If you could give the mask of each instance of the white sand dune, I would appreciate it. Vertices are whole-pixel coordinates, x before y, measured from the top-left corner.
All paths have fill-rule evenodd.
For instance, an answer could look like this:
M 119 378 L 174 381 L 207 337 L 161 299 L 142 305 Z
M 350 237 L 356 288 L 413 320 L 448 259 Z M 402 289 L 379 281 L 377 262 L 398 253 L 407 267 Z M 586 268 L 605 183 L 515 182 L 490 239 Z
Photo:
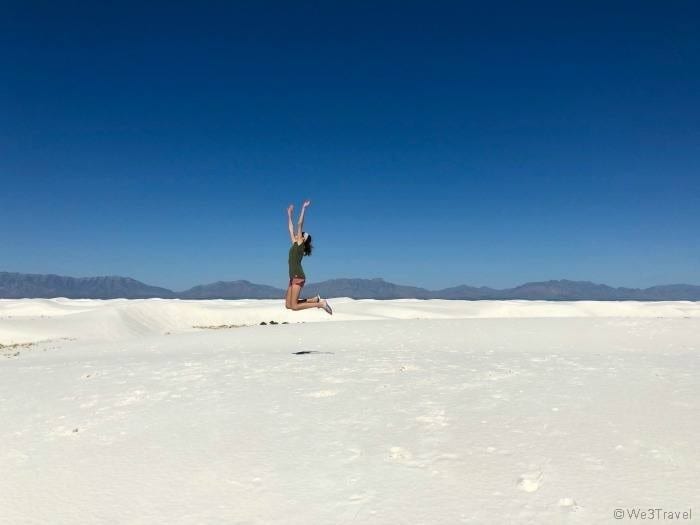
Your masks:
M 317 310 L 290 312 L 279 301 L 71 300 L 0 300 L 0 345 L 35 342 L 30 346 L 0 348 L 0 464 L 0 523 L 17 524 L 475 524 L 615 524 L 614 509 L 657 508 L 700 516 L 698 489 L 700 466 L 698 399 L 700 395 L 700 303 L 678 302 L 378 301 L 334 300 L 334 317 Z M 194 326 L 246 325 L 220 331 Z M 272 320 L 289 325 L 259 326 Z
M 409 299 L 386 301 L 341 298 L 329 300 L 337 312 L 331 317 L 319 309 L 296 312 L 284 308 L 279 300 L 199 301 L 151 299 L 141 300 L 90 300 L 42 299 L 0 300 L 0 344 L 24 343 L 57 338 L 72 338 L 82 340 L 110 340 L 150 335 L 196 331 L 196 327 L 229 325 L 250 326 L 273 320 L 280 323 L 322 322 L 361 320 L 508 318 L 598 317 L 665 318 L 700 317 L 700 306 L 695 302 L 638 302 L 634 301 L 606 302 L 584 301 L 574 302 L 522 301 L 474 301 L 418 300 Z

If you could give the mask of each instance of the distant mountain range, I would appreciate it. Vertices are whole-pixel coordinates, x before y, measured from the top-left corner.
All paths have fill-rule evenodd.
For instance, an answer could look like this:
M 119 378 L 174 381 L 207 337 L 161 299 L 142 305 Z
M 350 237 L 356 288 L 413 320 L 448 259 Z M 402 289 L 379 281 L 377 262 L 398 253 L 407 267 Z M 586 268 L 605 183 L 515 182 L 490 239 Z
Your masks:
M 0 298 L 51 298 L 55 297 L 104 299 L 111 298 L 147 298 L 156 297 L 171 298 L 176 296 L 171 290 L 147 285 L 143 283 L 130 278 L 112 276 L 108 277 L 98 277 L 78 278 L 53 275 L 29 274 L 0 272 Z
M 677 300 L 700 301 L 700 286 L 679 284 L 658 286 L 643 289 L 627 288 L 617 288 L 585 281 L 557 280 L 527 283 L 517 287 L 502 290 L 485 287 L 460 286 L 432 291 L 423 288 L 394 284 L 380 278 L 370 279 L 336 279 L 305 285 L 303 292 L 304 297 L 320 293 L 322 297 L 349 297 L 357 299 L 398 299 L 405 298 L 428 299 L 474 300 L 516 299 L 531 300 L 636 300 L 646 301 Z M 102 299 L 125 298 L 238 299 L 282 299 L 285 293 L 283 289 L 242 280 L 215 283 L 197 286 L 181 292 L 148 285 L 134 279 L 116 276 L 79 278 L 61 276 L 0 272 L 0 298 L 52 298 L 57 297 Z

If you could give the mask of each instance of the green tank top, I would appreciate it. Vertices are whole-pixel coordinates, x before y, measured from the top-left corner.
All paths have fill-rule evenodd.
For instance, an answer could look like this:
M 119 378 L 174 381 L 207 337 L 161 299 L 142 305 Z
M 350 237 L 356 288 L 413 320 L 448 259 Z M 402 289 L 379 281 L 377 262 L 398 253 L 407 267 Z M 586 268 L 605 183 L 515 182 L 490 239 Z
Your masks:
M 299 277 L 306 278 L 301 264 L 301 261 L 304 255 L 304 246 L 296 243 L 293 243 L 289 251 L 289 256 L 288 260 L 289 266 L 289 273 L 290 279 L 295 277 Z

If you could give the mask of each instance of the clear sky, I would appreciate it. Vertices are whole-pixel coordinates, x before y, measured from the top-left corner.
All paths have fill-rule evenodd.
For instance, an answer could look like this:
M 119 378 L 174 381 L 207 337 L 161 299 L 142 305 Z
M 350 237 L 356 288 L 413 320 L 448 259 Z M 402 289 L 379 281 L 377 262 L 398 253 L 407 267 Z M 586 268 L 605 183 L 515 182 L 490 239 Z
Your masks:
M 38 2 L 3 1 L 0 23 L 0 239 L 0 270 L 80 276 L 122 275 L 178 290 L 213 281 L 243 279 L 282 287 L 288 283 L 286 205 L 312 199 L 305 227 L 314 237 L 315 253 L 303 262 L 309 282 L 339 277 L 375 278 L 434 289 L 463 284 L 507 287 L 535 280 L 564 278 L 638 287 L 671 283 L 700 284 L 700 5 L 696 2 L 279 2 Z

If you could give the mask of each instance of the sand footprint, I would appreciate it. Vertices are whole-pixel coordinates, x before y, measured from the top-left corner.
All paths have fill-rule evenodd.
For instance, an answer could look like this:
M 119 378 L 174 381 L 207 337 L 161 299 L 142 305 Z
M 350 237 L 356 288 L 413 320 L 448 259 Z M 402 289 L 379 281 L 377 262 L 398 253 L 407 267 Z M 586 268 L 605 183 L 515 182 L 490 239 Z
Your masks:
M 311 393 L 305 395 L 305 397 L 318 398 L 322 398 L 331 397 L 337 395 L 338 392 L 333 390 L 323 390 Z
M 127 406 L 139 403 L 146 400 L 147 391 L 137 389 L 132 391 L 125 397 L 121 399 L 114 403 L 114 406 L 122 407 L 123 406 Z
M 492 381 L 499 381 L 503 379 L 512 378 L 520 373 L 510 368 L 501 366 L 497 366 L 497 369 L 487 371 L 484 377 L 484 379 Z
M 350 448 L 346 449 L 349 452 L 353 454 L 342 461 L 345 464 L 351 463 L 355 461 L 360 458 L 362 454 L 362 450 L 358 448 Z
M 413 454 L 408 450 L 404 448 L 400 447 L 391 447 L 389 450 L 389 455 L 388 460 L 393 462 L 399 464 L 409 467 L 418 468 L 423 468 L 427 466 L 426 462 L 422 460 L 421 461 L 417 461 L 413 459 Z
M 558 500 L 558 505 L 561 510 L 565 511 L 576 512 L 582 509 L 576 502 L 576 501 L 571 498 L 562 498 Z
M 448 420 L 446 416 L 444 410 L 436 410 L 432 412 L 432 413 L 416 417 L 415 420 L 423 424 L 426 428 L 431 430 L 438 429 L 448 426 Z
M 365 492 L 353 494 L 348 497 L 348 502 L 354 504 L 363 504 L 373 499 L 375 494 L 374 492 L 367 491 L 369 492 Z
M 332 384 L 342 384 L 346 382 L 345 380 L 340 378 L 334 377 L 330 376 L 332 377 L 327 377 L 322 379 L 322 382 Z
M 390 447 L 390 459 L 399 461 L 404 460 L 411 460 L 413 456 L 410 451 L 401 447 Z
M 540 487 L 543 479 L 543 473 L 540 471 L 536 471 L 534 472 L 526 473 L 521 475 L 518 479 L 517 487 L 521 490 L 528 492 L 533 492 L 537 491 Z

